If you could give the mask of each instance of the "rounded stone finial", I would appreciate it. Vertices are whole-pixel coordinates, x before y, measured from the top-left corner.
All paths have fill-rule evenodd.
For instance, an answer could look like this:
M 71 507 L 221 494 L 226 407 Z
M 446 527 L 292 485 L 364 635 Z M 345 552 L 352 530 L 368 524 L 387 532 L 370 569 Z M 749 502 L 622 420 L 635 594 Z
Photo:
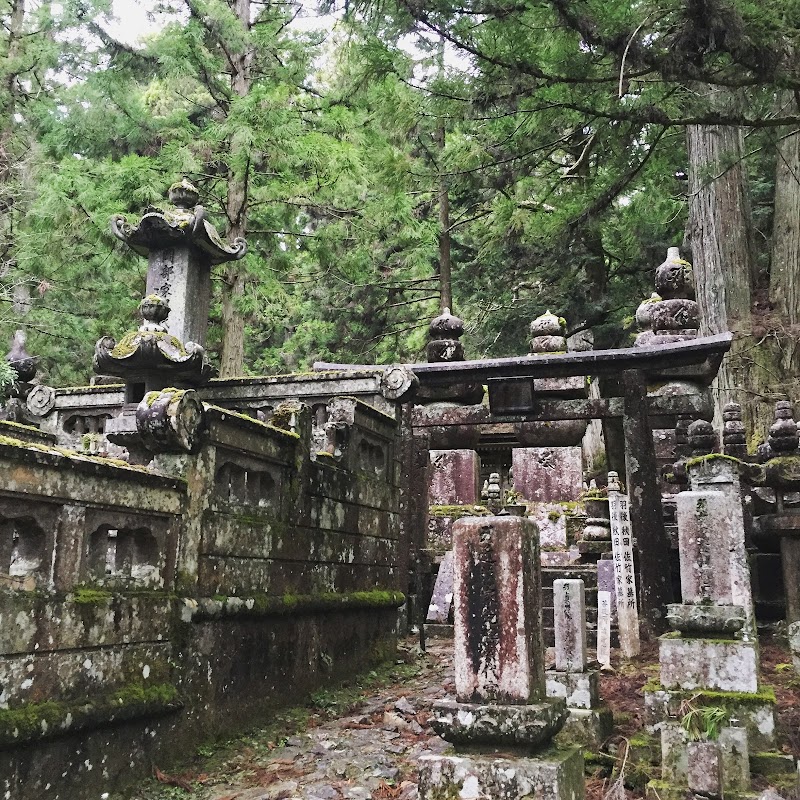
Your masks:
M 165 299 L 154 293 L 143 298 L 139 305 L 139 312 L 144 321 L 140 330 L 153 331 L 166 331 L 166 327 L 163 324 L 169 315 L 170 311 L 170 307 Z
M 564 320 L 553 314 L 548 310 L 531 322 L 530 327 L 531 340 L 530 344 L 531 354 L 560 352 L 566 350 L 566 339 L 564 335 L 566 324 Z
M 710 454 L 716 451 L 717 443 L 716 433 L 711 422 L 704 420 L 696 420 L 688 426 L 687 432 L 688 442 L 693 456 L 701 456 Z
M 768 443 L 774 455 L 784 455 L 793 454 L 797 449 L 800 442 L 797 425 L 793 418 L 793 410 L 791 402 L 783 400 L 776 402 L 774 412 L 774 421 L 769 430 Z
M 429 326 L 429 331 L 432 338 L 442 339 L 445 338 L 458 338 L 464 333 L 464 324 L 462 319 L 452 314 L 449 308 L 445 307 L 440 315 L 433 319 Z
M 694 299 L 695 292 L 691 264 L 680 257 L 678 247 L 669 247 L 665 261 L 656 268 L 655 285 L 658 294 L 666 300 L 675 299 Z
M 12 341 L 11 348 L 6 357 L 6 360 L 15 371 L 17 376 L 17 380 L 24 383 L 31 381 L 35 377 L 38 359 L 31 356 L 26 349 L 27 334 L 22 328 L 15 331 Z
M 168 198 L 171 204 L 182 209 L 189 209 L 193 208 L 198 204 L 199 198 L 199 191 L 185 176 L 182 180 L 171 185 L 168 191 Z
M 428 361 L 434 363 L 460 361 L 464 360 L 464 349 L 459 339 L 464 330 L 464 323 L 460 318 L 451 314 L 450 309 L 445 307 L 440 315 L 433 319 L 429 326 L 429 340 L 426 350 Z
M 558 336 L 563 335 L 563 330 L 565 326 L 561 319 L 548 310 L 530 323 L 530 334 L 535 337 L 542 336 Z

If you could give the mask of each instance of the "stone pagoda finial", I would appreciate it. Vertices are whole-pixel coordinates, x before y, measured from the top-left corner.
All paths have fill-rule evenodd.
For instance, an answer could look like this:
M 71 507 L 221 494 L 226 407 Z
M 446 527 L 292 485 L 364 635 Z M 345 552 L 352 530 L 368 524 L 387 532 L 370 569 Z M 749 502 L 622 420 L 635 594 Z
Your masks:
M 711 422 L 704 420 L 696 420 L 688 426 L 687 435 L 692 457 L 697 457 L 707 455 L 716 452 L 717 446 L 717 435 Z
M 127 334 L 118 342 L 112 337 L 103 337 L 96 344 L 93 367 L 97 373 L 119 376 L 124 379 L 127 385 L 144 384 L 144 391 L 159 390 L 170 385 L 198 386 L 208 381 L 214 372 L 206 358 L 204 348 L 193 342 L 183 342 L 169 332 L 166 322 L 170 314 L 170 307 L 160 295 L 150 294 L 141 301 L 139 308 L 143 321 L 138 330 Z M 128 402 L 140 399 L 129 396 Z
M 531 355 L 546 353 L 563 352 L 567 350 L 567 343 L 565 335 L 566 329 L 566 321 L 548 311 L 543 314 L 530 323 L 530 341 Z
M 669 247 L 665 261 L 656 268 L 655 283 L 656 292 L 639 306 L 636 313 L 637 321 L 644 331 L 636 339 L 636 346 L 645 346 L 680 341 L 697 337 L 700 324 L 698 304 L 694 300 L 695 292 L 691 265 L 680 257 L 678 247 Z
M 432 363 L 464 361 L 464 349 L 462 344 L 459 340 L 464 331 L 464 323 L 459 317 L 452 315 L 449 308 L 444 308 L 440 316 L 433 319 L 429 326 L 429 340 L 426 351 L 428 361 Z
M 168 195 L 169 203 L 162 208 L 148 207 L 138 223 L 131 223 L 122 215 L 115 215 L 111 221 L 111 232 L 137 253 L 148 257 L 146 295 L 159 295 L 172 308 L 166 330 L 182 342 L 194 342 L 200 345 L 205 345 L 211 290 L 210 270 L 212 265 L 242 258 L 246 252 L 245 239 L 236 238 L 231 245 L 224 242 L 214 227 L 207 219 L 205 209 L 198 204 L 199 192 L 186 178 L 170 187 Z
M 757 461 L 764 463 L 775 457 L 797 455 L 800 442 L 800 437 L 797 424 L 793 418 L 793 410 L 791 401 L 782 400 L 776 402 L 774 409 L 774 421 L 770 428 L 767 441 L 759 445 L 756 451 Z
M 746 432 L 742 419 L 742 409 L 739 403 L 730 402 L 723 408 L 723 450 L 724 454 L 742 460 L 747 460 Z

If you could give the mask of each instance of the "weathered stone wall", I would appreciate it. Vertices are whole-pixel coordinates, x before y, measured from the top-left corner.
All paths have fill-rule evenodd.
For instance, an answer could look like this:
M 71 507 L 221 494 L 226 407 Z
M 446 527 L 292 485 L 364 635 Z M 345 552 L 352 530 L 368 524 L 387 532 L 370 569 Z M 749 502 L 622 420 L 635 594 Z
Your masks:
M 394 420 L 356 400 L 335 402 L 339 446 L 334 453 L 312 453 L 310 415 L 300 407 L 277 427 L 208 406 L 203 444 L 196 455 L 159 455 L 147 469 L 0 436 L 0 793 L 13 798 L 96 798 L 187 752 L 202 739 L 257 723 L 261 713 L 294 700 L 326 681 L 348 673 L 392 651 L 398 603 L 398 472 Z

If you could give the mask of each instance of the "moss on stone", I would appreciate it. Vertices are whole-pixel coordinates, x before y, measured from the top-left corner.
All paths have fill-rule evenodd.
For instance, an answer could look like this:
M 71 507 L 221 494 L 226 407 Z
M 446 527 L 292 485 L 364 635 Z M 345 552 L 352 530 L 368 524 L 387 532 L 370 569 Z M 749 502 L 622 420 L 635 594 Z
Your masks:
M 103 604 L 111 600 L 113 596 L 111 592 L 105 590 L 86 587 L 80 587 L 67 597 L 74 603 L 80 605 L 98 605 Z
M 741 460 L 734 457 L 719 453 L 712 453 L 706 455 L 694 457 L 687 460 L 685 464 L 687 469 L 707 462 L 712 462 L 716 460 L 724 460 L 734 464 L 737 466 L 745 464 Z
M 430 517 L 443 518 L 453 518 L 457 519 L 466 516 L 482 516 L 488 514 L 488 510 L 482 506 L 471 504 L 469 505 L 435 505 L 429 506 L 428 512 Z
M 114 720 L 130 719 L 137 716 L 147 715 L 179 706 L 177 689 L 169 684 L 155 684 L 150 686 L 135 682 L 104 694 L 94 695 L 88 699 L 65 701 L 48 701 L 26 704 L 18 708 L 0 709 L 0 744 L 17 744 L 28 741 L 49 738 Z

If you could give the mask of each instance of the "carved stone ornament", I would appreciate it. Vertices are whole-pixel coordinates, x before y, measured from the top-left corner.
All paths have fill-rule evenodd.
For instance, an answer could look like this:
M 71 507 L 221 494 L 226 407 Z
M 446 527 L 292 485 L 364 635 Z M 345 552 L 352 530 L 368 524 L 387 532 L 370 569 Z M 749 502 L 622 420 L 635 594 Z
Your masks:
M 459 317 L 452 315 L 449 308 L 444 308 L 442 314 L 434 319 L 429 326 L 429 340 L 426 350 L 427 360 L 432 363 L 460 361 L 464 360 L 464 348 L 459 340 L 464 331 L 464 323 Z
M 141 255 L 147 256 L 151 250 L 184 245 L 191 245 L 204 252 L 212 264 L 219 264 L 227 261 L 240 259 L 245 255 L 247 248 L 245 240 L 238 236 L 231 245 L 225 242 L 214 227 L 206 218 L 206 210 L 198 204 L 199 192 L 187 179 L 170 186 L 169 196 L 170 205 L 163 208 L 149 207 L 138 223 L 132 225 L 123 215 L 115 215 L 111 221 L 111 231 L 115 236 Z
M 655 285 L 656 290 L 661 297 L 666 300 L 683 298 L 694 299 L 695 292 L 691 264 L 680 257 L 679 248 L 675 247 L 669 247 L 665 261 L 656 268 Z
M 29 412 L 35 416 L 45 416 L 52 410 L 55 404 L 56 392 L 52 387 L 44 385 L 38 385 L 33 387 L 27 398 L 26 403 Z
M 380 390 L 382 395 L 389 400 L 398 400 L 411 392 L 418 384 L 418 380 L 415 374 L 406 367 L 400 364 L 397 364 L 386 367 L 381 376 L 380 383 Z
M 530 325 L 530 350 L 531 354 L 566 351 L 567 343 L 564 334 L 566 325 L 562 318 L 557 317 L 549 311 L 535 319 Z
M 200 439 L 204 426 L 204 413 L 202 403 L 194 390 L 182 390 L 169 388 L 147 393 L 136 409 L 136 422 L 137 430 L 146 448 L 153 452 L 195 452 L 200 444 Z
M 144 321 L 137 331 L 128 333 L 118 342 L 112 337 L 103 337 L 96 344 L 93 365 L 95 372 L 122 377 L 127 381 L 144 380 L 162 378 L 170 382 L 178 382 L 195 386 L 205 384 L 213 375 L 213 370 L 206 358 L 204 348 L 192 342 L 184 343 L 168 333 L 163 323 L 169 313 L 169 305 L 157 295 L 147 295 L 138 306 Z

